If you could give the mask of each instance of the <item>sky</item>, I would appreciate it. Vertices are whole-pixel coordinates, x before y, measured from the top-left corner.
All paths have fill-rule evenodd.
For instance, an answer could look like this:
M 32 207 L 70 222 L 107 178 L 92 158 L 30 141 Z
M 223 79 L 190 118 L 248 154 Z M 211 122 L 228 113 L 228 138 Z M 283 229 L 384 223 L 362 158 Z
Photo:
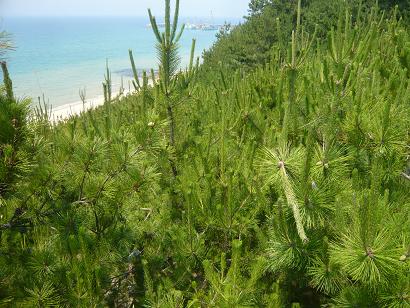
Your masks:
M 158 16 L 163 15 L 164 7 L 164 0 L 0 0 L 0 16 L 101 16 L 146 16 L 147 12 L 147 8 L 151 8 L 154 14 Z M 240 18 L 246 15 L 249 0 L 181 0 L 180 9 L 180 15 L 187 17 L 225 17 Z M 171 1 L 172 5 L 176 1 Z

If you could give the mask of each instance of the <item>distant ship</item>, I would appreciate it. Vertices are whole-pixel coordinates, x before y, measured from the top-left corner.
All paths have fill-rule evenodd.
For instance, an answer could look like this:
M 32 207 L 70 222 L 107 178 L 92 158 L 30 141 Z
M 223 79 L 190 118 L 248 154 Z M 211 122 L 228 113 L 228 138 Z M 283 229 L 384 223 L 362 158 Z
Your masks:
M 221 29 L 222 25 L 212 24 L 195 24 L 187 23 L 186 26 L 187 29 L 194 30 L 211 31 L 216 31 L 220 29 Z
M 186 29 L 190 30 L 209 31 L 216 31 L 220 30 L 223 26 L 222 25 L 212 24 L 203 23 L 199 24 L 186 23 L 185 26 Z M 161 29 L 165 28 L 165 23 L 158 23 L 158 28 L 162 28 Z M 147 28 L 151 28 L 152 26 L 151 24 L 147 24 Z
M 185 25 L 185 29 L 191 30 L 208 31 L 218 31 L 224 27 L 225 26 L 221 24 L 207 23 L 199 22 L 201 23 L 194 23 L 186 22 Z M 158 23 L 158 28 L 162 28 L 161 29 L 165 28 L 165 23 Z M 212 22 L 214 19 L 212 10 L 210 13 Z M 152 24 L 148 24 L 147 26 L 148 28 L 152 28 Z
M 165 28 L 165 23 L 157 23 L 158 28 Z M 152 28 L 152 27 L 151 23 L 150 23 L 145 26 L 148 28 Z

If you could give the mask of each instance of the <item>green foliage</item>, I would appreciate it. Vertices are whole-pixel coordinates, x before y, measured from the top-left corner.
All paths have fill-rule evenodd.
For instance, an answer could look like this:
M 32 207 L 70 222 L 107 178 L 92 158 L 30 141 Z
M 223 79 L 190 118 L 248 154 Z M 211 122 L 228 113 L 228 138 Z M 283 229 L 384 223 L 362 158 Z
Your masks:
M 0 31 L 0 60 L 3 60 L 3 58 L 7 51 L 13 49 L 13 45 L 9 34 L 8 33 L 4 31 Z
M 195 66 L 193 54 L 188 68 L 182 71 L 178 66 L 177 40 L 178 1 L 173 22 L 170 17 L 170 1 L 166 1 L 166 25 L 164 34 L 158 31 L 154 17 L 150 14 L 158 45 L 160 67 L 158 79 L 153 71 L 140 79 L 130 51 L 136 93 L 121 99 L 113 97 L 105 105 L 56 124 L 49 121 L 49 111 L 40 108 L 28 117 L 27 106 L 4 92 L 0 95 L 1 190 L 0 195 L 0 304 L 12 307 L 102 307 L 405 307 L 409 306 L 410 214 L 410 144 L 408 108 L 410 99 L 409 60 L 410 49 L 408 27 L 393 15 L 387 18 L 376 8 L 369 10 L 348 5 L 338 11 L 330 29 L 310 28 L 305 24 L 309 11 L 307 6 L 289 7 L 295 19 L 288 18 L 289 30 L 280 31 L 278 43 L 273 40 L 264 66 L 213 66 Z M 240 27 L 221 35 L 220 42 L 240 31 Z M 259 9 L 246 24 L 263 15 L 266 10 Z M 238 33 L 237 42 L 248 38 Z
M 104 98 L 104 103 L 110 103 L 112 100 L 112 86 L 111 73 L 108 66 L 108 61 L 107 59 L 106 66 L 106 73 L 104 76 L 105 81 L 103 82 Z
M 156 20 L 153 16 L 149 8 L 148 13 L 153 31 L 157 40 L 157 57 L 159 61 L 159 78 L 157 87 L 162 94 L 162 98 L 157 97 L 164 102 L 167 111 L 169 126 L 169 138 L 171 147 L 175 148 L 175 136 L 176 124 L 174 114 L 175 105 L 181 100 L 181 96 L 189 85 L 192 80 L 194 72 L 193 61 L 195 46 L 195 40 L 193 40 L 192 45 L 190 63 L 189 67 L 185 73 L 177 74 L 181 60 L 178 51 L 178 43 L 184 31 L 185 24 L 178 31 L 179 7 L 179 0 L 176 0 L 174 16 L 173 21 L 171 21 L 171 15 L 170 0 L 165 0 L 165 33 L 160 33 Z M 169 158 L 173 175 L 176 177 L 178 173 L 176 163 L 174 158 Z M 130 52 L 130 57 L 136 82 L 138 83 L 138 78 L 135 73 L 136 70 L 132 56 L 132 52 Z
M 292 30 L 297 18 L 297 0 L 284 1 L 280 0 L 251 0 L 249 6 L 249 14 L 246 18 L 246 22 L 232 29 L 222 29 L 218 40 L 209 50 L 204 52 L 204 68 L 215 71 L 221 64 L 233 70 L 240 68 L 250 70 L 258 66 L 262 66 L 274 59 L 272 55 L 279 45 L 289 44 Z M 302 24 L 305 32 L 312 34 L 316 31 L 319 38 L 326 38 L 330 30 L 337 27 L 340 14 L 344 14 L 346 6 L 350 7 L 354 18 L 362 19 L 359 12 L 364 8 L 369 8 L 377 3 L 373 0 L 337 0 L 333 1 L 323 0 L 305 0 L 301 1 L 302 9 Z M 402 17 L 408 25 L 410 18 L 410 2 L 406 0 L 378 0 L 380 7 L 388 12 L 398 8 L 398 16 Z
M 5 62 L 1 63 L 5 83 L 4 92 L 0 92 L 0 198 L 4 196 L 13 189 L 11 187 L 18 177 L 24 175 L 30 168 L 30 162 L 28 158 L 29 154 L 27 152 L 28 149 L 24 149 L 25 145 L 25 140 L 29 132 L 27 125 L 28 105 L 29 101 L 17 102 L 13 96 L 12 85 Z
M 241 273 L 242 271 L 240 260 L 242 242 L 235 240 L 232 244 L 232 256 L 231 256 L 229 269 L 227 269 L 226 255 L 224 253 L 221 255 L 220 268 L 220 272 L 215 271 L 210 261 L 205 260 L 203 264 L 205 273 L 205 277 L 211 286 L 211 290 L 205 302 L 208 307 L 212 307 L 216 306 L 221 307 L 253 307 L 258 301 L 258 299 L 254 297 L 257 292 L 257 282 L 260 278 L 263 272 L 264 265 L 262 260 L 257 260 L 251 270 L 250 277 L 243 277 Z

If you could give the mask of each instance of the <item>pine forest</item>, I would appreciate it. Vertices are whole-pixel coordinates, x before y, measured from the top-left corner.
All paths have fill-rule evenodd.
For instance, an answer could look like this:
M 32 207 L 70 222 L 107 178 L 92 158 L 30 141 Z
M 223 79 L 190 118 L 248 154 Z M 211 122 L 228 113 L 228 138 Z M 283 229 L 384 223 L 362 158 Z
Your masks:
M 120 99 L 112 94 L 109 67 L 104 80 L 105 102 L 102 106 L 58 122 L 53 121 L 48 104 L 16 96 L 6 62 L 1 62 L 3 81 L 0 90 L 0 307 L 347 307 L 410 307 L 410 5 L 408 1 L 304 1 L 252 0 L 244 22 L 235 28 L 225 24 L 212 48 L 201 54 L 196 51 L 194 39 L 189 64 L 181 69 L 179 43 L 185 28 L 179 21 L 179 1 L 165 0 L 165 24 L 163 29 L 157 21 L 163 12 L 148 11 L 158 56 L 158 67 L 139 76 L 130 50 L 130 66 L 135 71 L 134 92 Z M 0 36 L 0 58 L 12 51 L 12 37 L 3 32 Z

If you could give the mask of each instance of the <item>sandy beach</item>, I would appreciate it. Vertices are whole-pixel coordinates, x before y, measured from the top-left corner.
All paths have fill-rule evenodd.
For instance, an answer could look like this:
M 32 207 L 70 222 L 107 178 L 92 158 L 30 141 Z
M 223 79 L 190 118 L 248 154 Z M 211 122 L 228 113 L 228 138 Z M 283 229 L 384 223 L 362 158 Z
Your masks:
M 104 104 L 104 95 L 100 95 L 90 99 L 85 99 L 85 101 L 77 101 L 72 103 L 68 103 L 60 106 L 55 107 L 51 107 L 49 111 L 50 115 L 50 121 L 55 123 L 58 122 L 63 121 L 75 115 L 79 115 L 82 113 L 95 108 Z M 120 96 L 120 92 L 116 92 L 112 93 L 113 100 L 119 98 L 117 99 L 121 99 L 125 97 L 130 94 L 135 93 L 135 90 L 126 89 Z

